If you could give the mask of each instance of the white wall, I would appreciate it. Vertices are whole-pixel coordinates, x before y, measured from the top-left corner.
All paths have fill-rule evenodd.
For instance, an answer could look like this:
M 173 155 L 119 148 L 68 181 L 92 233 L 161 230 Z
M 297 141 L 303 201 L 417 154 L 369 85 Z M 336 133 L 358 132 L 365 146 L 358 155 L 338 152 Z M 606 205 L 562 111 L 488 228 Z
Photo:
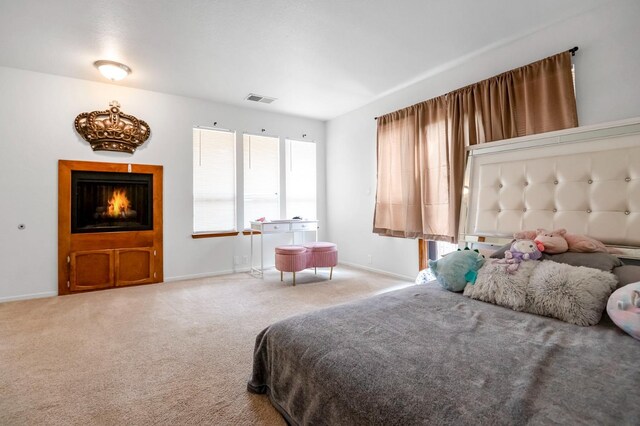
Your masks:
M 212 126 L 215 120 L 222 127 L 237 131 L 239 141 L 244 131 L 258 133 L 264 127 L 267 134 L 300 139 L 303 133 L 318 144 L 318 200 L 320 225 L 326 224 L 325 203 L 325 124 L 319 121 L 222 105 L 200 100 L 51 75 L 0 67 L 0 154 L 2 161 L 0 174 L 0 301 L 20 298 L 57 294 L 57 163 L 59 159 L 164 165 L 164 257 L 165 279 L 230 272 L 234 269 L 233 255 L 249 255 L 249 236 L 192 240 L 192 128 L 195 124 Z M 133 155 L 93 151 L 74 131 L 73 120 L 81 112 L 105 109 L 113 98 L 120 102 L 123 112 L 132 114 L 146 121 L 152 129 L 151 139 Z M 279 240 L 271 238 L 266 263 L 273 264 L 272 246 Z M 18 224 L 26 224 L 26 230 L 18 230 Z
M 376 178 L 376 125 L 374 117 L 429 99 L 500 73 L 535 61 L 577 45 L 580 49 L 575 58 L 578 113 L 581 126 L 640 116 L 640 85 L 637 80 L 640 67 L 640 50 L 637 45 L 640 38 L 640 3 L 636 0 L 621 0 L 482 53 L 453 65 L 445 71 L 382 98 L 362 108 L 329 121 L 327 125 L 327 178 L 329 238 L 339 244 L 340 260 L 400 275 L 413 276 L 418 272 L 417 241 L 375 236 L 372 231 Z M 425 51 L 415 54 L 429 54 L 425 45 Z

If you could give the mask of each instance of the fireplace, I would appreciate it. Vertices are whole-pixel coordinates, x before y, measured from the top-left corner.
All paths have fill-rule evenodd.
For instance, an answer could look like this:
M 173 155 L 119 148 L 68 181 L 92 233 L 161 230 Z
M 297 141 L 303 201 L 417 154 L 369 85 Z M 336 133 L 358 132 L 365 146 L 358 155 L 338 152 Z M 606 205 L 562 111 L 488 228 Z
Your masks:
M 72 171 L 71 180 L 71 233 L 84 233 L 130 231 L 153 230 L 153 205 L 152 201 L 153 187 L 153 174 L 85 171 Z
M 158 165 L 152 165 L 58 160 L 58 295 L 135 285 L 158 283 L 163 281 L 163 167 Z

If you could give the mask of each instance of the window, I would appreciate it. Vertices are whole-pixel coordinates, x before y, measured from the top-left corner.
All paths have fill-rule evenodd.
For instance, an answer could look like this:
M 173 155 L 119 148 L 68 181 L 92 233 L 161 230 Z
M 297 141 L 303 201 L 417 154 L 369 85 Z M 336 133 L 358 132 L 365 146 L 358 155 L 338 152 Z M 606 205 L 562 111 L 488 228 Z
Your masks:
M 251 221 L 264 217 L 270 220 L 298 216 L 308 219 L 317 219 L 316 176 L 316 145 L 312 142 L 293 140 L 261 135 L 244 134 L 242 145 L 236 143 L 236 133 L 229 130 L 193 128 L 193 201 L 194 205 L 193 228 L 193 238 L 205 238 L 213 236 L 228 236 L 237 234 L 238 226 L 248 229 Z M 281 204 L 280 195 L 283 191 L 286 195 Z M 240 159 L 243 166 L 235 166 Z
M 227 232 L 236 230 L 236 200 L 235 133 L 226 131 L 193 129 L 193 186 L 194 212 L 193 229 L 195 233 L 204 232 Z
M 268 219 L 280 219 L 280 161 L 279 138 L 246 134 L 243 138 L 244 164 L 244 228 L 250 228 L 250 222 L 264 216 Z
M 440 241 L 432 241 L 421 239 L 418 240 L 419 254 L 419 269 L 422 270 L 428 268 L 428 260 L 436 260 L 441 258 L 445 255 L 459 249 L 459 245 Z
M 435 256 L 437 260 L 445 255 L 458 250 L 459 246 L 456 244 L 440 241 L 435 241 Z
M 311 142 L 291 140 L 286 140 L 285 146 L 286 150 L 286 217 L 291 218 L 297 216 L 307 219 L 317 219 L 316 200 L 316 147 L 315 143 Z

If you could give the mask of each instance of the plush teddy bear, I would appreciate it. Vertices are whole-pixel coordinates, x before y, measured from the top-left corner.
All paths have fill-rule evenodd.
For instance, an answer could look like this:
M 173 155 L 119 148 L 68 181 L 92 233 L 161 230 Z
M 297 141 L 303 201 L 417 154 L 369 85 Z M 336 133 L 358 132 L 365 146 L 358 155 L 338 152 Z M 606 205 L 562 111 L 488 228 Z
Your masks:
M 477 272 L 485 261 L 484 257 L 476 250 L 470 250 L 467 248 L 447 254 L 437 261 L 429 260 L 429 266 L 439 284 L 446 290 L 457 292 L 464 290 L 468 282 L 474 283 L 477 276 Z

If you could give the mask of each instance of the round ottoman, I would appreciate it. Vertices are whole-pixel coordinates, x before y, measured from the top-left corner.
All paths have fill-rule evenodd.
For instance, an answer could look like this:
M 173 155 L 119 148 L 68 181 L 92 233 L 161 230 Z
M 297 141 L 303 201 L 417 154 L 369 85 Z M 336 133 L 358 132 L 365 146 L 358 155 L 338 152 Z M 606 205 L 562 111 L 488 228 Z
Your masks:
M 308 266 L 316 268 L 319 267 L 330 267 L 330 280 L 332 277 L 333 267 L 337 266 L 338 258 L 337 244 L 329 242 L 313 242 L 304 244 L 304 247 L 308 250 L 309 254 Z
M 283 281 L 283 272 L 293 272 L 293 284 L 295 287 L 295 273 L 303 270 L 307 267 L 308 257 L 308 251 L 304 246 L 289 245 L 285 246 L 279 246 L 275 248 L 275 268 L 281 272 L 281 281 Z

